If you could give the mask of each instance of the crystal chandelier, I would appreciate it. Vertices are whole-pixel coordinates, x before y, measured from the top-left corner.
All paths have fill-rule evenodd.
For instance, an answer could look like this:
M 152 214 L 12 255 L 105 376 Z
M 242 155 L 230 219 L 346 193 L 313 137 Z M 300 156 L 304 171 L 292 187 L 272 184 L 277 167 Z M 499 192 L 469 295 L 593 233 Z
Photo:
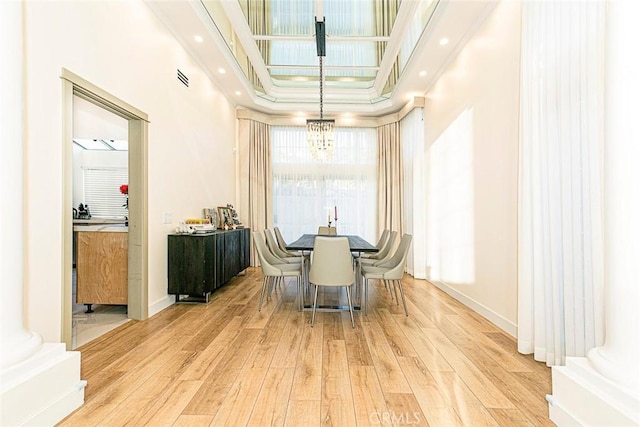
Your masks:
M 315 160 L 322 161 L 331 159 L 333 155 L 335 121 L 324 119 L 323 114 L 323 89 L 324 83 L 323 60 L 326 53 L 325 44 L 325 22 L 316 20 L 315 25 L 317 54 L 319 58 L 319 62 L 320 74 L 319 78 L 320 84 L 320 119 L 311 119 L 307 120 L 307 140 L 311 150 L 312 155 Z

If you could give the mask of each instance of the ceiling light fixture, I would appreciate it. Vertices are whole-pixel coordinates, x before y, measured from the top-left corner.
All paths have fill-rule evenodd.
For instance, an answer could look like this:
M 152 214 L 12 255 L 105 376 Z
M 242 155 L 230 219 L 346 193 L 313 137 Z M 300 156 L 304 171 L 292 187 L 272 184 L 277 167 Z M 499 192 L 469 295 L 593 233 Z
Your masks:
M 218 71 L 220 74 L 225 74 L 226 72 L 227 71 L 223 68 L 219 68 Z
M 424 71 L 420 71 L 419 76 L 423 77 L 427 75 L 427 71 L 423 70 Z
M 449 39 L 447 38 L 442 38 L 441 40 L 440 38 L 439 44 L 443 46 L 448 44 L 449 43 Z
M 198 35 L 195 35 L 194 37 L 194 41 L 198 43 L 203 43 L 204 40 L 202 36 Z
M 325 21 L 318 21 L 317 17 L 315 22 L 317 55 L 319 58 L 319 65 L 320 73 L 319 77 L 320 95 L 320 119 L 307 119 L 307 141 L 310 147 L 313 159 L 320 161 L 330 160 L 333 156 L 334 144 L 335 120 L 325 120 L 323 116 L 323 92 L 324 84 L 323 59 L 326 54 L 325 31 Z

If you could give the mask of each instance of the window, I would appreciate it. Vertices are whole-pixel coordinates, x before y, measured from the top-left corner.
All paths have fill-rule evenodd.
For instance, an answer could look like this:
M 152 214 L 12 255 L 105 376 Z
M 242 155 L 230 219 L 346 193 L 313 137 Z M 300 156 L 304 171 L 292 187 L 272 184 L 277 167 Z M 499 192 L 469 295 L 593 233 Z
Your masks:
M 115 167 L 113 168 L 84 168 L 84 198 L 85 202 L 89 207 L 92 217 L 101 218 L 123 218 L 129 214 L 125 206 L 128 196 L 123 195 L 120 191 L 120 185 L 128 183 L 128 169 Z
M 372 128 L 336 128 L 335 137 L 335 147 L 333 159 L 322 163 L 313 160 L 306 139 L 306 127 L 281 127 L 271 126 L 272 183 L 274 214 L 274 225 L 279 227 L 287 241 L 296 239 L 303 234 L 316 233 L 319 226 L 327 225 L 329 218 L 337 228 L 339 234 L 350 234 L 359 235 L 369 241 L 373 241 L 376 235 L 377 213 L 377 141 L 376 130 Z M 336 208 L 338 221 L 333 221 Z

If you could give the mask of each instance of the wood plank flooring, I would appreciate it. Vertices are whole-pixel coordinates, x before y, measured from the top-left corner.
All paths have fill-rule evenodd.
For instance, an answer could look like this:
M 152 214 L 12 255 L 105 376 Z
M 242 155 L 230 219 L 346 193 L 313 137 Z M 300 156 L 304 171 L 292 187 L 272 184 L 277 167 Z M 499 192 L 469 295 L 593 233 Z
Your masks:
M 257 309 L 262 281 L 261 271 L 251 268 L 214 293 L 210 304 L 176 304 L 147 320 L 129 322 L 78 349 L 82 354 L 82 378 L 88 381 L 84 405 L 59 424 L 63 426 L 305 426 L 429 425 L 434 426 L 551 426 L 544 394 L 552 393 L 550 368 L 516 352 L 516 340 L 427 282 L 406 276 L 403 283 L 407 299 L 409 318 L 380 283 L 371 282 L 369 316 L 356 312 L 356 329 L 352 329 L 348 312 L 317 312 L 315 327 L 310 326 L 311 312 L 298 312 L 295 303 L 295 284 L 292 280 L 276 289 L 260 313 Z

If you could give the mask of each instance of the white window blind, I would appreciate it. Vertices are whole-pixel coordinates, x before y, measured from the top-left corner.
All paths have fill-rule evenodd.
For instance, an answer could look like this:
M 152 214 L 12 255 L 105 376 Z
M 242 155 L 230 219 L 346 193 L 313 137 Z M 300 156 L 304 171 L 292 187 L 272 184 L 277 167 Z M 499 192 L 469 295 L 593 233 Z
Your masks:
M 89 206 L 92 217 L 99 218 L 118 218 L 128 216 L 128 212 L 125 206 L 128 197 L 120 193 L 120 186 L 128 183 L 128 168 L 86 168 L 84 171 L 84 196 L 85 204 Z

